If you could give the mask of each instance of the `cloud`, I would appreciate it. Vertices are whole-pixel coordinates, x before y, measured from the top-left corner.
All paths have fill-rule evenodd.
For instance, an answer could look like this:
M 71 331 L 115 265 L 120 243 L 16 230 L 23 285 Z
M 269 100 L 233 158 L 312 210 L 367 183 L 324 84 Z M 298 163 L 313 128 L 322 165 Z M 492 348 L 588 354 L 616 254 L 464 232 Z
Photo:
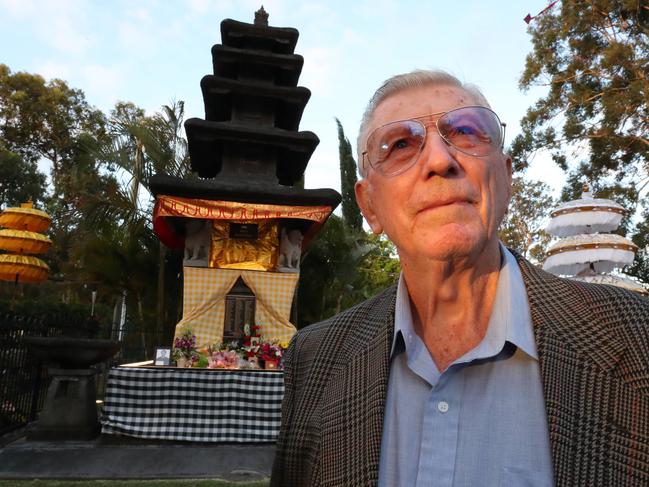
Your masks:
M 123 99 L 123 89 L 125 85 L 126 76 L 121 67 L 117 66 L 110 67 L 102 65 L 95 64 L 86 66 L 82 70 L 83 84 L 88 100 L 92 100 L 92 104 L 95 104 L 105 111 L 109 111 L 113 106 L 116 100 Z
M 192 14 L 200 16 L 206 14 L 210 9 L 210 0 L 186 0 L 185 2 L 188 12 Z
M 92 37 L 89 33 L 89 22 L 87 12 L 87 3 L 77 0 L 40 1 L 36 0 L 0 0 L 0 10 L 2 14 L 7 14 L 18 21 L 24 21 L 20 28 L 31 31 L 35 37 L 39 39 L 46 45 L 66 54 L 75 56 L 85 53 L 93 45 Z
M 132 21 L 123 21 L 119 24 L 118 31 L 118 37 L 120 42 L 130 55 L 137 57 L 145 56 L 156 47 L 155 40 L 157 36 L 153 36 L 148 22 Z
M 332 78 L 335 71 L 340 67 L 340 54 L 338 50 L 333 48 L 314 47 L 316 48 L 306 48 L 300 53 L 304 58 L 304 65 L 300 79 L 300 84 L 309 88 L 313 93 L 317 92 L 322 95 L 330 94 L 333 85 Z
M 72 72 L 69 66 L 55 62 L 55 61 L 48 60 L 41 63 L 36 66 L 35 72 L 39 73 L 42 76 L 47 80 L 55 78 L 66 80 L 70 78 Z
M 14 18 L 18 19 L 22 19 L 30 16 L 35 10 L 35 2 L 32 0 L 0 0 L 0 10 Z
M 337 147 L 333 147 L 325 148 L 319 147 L 314 153 L 310 160 L 305 172 L 305 188 L 331 188 L 340 192 L 340 171 Z
M 128 14 L 131 17 L 139 21 L 148 22 L 152 21 L 151 20 L 151 16 L 148 10 L 147 10 L 143 8 L 139 8 L 139 9 L 129 11 Z

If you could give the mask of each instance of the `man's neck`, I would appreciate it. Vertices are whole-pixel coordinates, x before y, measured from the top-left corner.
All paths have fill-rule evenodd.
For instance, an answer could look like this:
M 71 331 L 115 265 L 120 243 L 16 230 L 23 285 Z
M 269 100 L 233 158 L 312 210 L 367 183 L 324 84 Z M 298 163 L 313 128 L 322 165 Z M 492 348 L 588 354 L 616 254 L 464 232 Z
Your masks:
M 490 246 L 479 256 L 461 261 L 429 261 L 424 265 L 420 262 L 415 265 L 402 260 L 404 278 L 408 287 L 414 330 L 423 341 L 436 364 L 439 371 L 443 371 L 452 363 L 481 342 L 486 333 L 497 288 L 501 260 L 499 245 Z

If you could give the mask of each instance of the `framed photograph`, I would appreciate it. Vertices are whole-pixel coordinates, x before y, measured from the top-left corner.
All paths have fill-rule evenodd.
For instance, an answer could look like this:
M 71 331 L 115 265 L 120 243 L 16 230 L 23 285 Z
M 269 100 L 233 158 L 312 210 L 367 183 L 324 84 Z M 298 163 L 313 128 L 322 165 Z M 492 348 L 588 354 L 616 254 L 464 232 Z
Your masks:
M 159 366 L 171 366 L 171 347 L 156 347 L 155 351 L 154 360 L 154 365 Z

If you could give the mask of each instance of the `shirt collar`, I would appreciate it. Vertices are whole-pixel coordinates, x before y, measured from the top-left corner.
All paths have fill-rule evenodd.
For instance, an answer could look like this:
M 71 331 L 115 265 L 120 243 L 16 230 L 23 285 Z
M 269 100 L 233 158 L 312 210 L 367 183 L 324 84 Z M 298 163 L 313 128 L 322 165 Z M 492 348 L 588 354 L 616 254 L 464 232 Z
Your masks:
M 533 358 L 538 360 L 526 290 L 516 258 L 500 243 L 501 255 L 501 265 L 495 298 L 486 334 L 482 341 L 474 348 L 458 359 L 453 363 L 463 363 L 494 356 L 501 352 L 506 342 L 510 342 Z M 414 330 L 407 286 L 402 273 L 398 281 L 395 315 L 395 325 L 391 356 L 399 353 L 404 350 L 413 350 L 415 343 L 419 339 L 416 335 Z M 399 334 L 403 340 L 403 346 L 400 345 Z

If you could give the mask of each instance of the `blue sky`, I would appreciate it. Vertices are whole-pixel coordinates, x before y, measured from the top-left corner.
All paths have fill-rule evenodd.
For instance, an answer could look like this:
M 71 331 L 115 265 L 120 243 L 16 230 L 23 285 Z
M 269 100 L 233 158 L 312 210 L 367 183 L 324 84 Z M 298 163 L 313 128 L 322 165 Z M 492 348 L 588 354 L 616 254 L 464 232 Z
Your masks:
M 337 133 L 334 118 L 338 116 L 354 146 L 358 124 L 368 98 L 387 76 L 419 68 L 440 68 L 480 86 L 501 119 L 507 123 L 507 144 L 519 131 L 519 121 L 527 108 L 544 92 L 542 87 L 523 94 L 517 87 L 531 43 L 523 19 L 528 12 L 534 15 L 547 6 L 547 0 L 470 0 L 453 2 L 438 0 L 417 1 L 375 0 L 323 1 L 263 0 L 271 26 L 294 27 L 301 32 L 295 52 L 306 58 L 299 84 L 313 92 L 301 123 L 301 129 L 316 132 L 321 141 L 306 171 L 306 187 L 339 187 Z M 120 100 L 133 102 L 151 112 L 175 99 L 185 101 L 187 118 L 204 116 L 199 81 L 211 71 L 210 47 L 220 41 L 219 23 L 226 17 L 250 23 L 262 0 L 93 0 L 0 0 L 0 61 L 15 71 L 38 73 L 47 78 L 58 77 L 83 90 L 89 103 L 107 112 Z M 545 156 L 538 156 L 528 176 L 560 187 L 563 177 Z

